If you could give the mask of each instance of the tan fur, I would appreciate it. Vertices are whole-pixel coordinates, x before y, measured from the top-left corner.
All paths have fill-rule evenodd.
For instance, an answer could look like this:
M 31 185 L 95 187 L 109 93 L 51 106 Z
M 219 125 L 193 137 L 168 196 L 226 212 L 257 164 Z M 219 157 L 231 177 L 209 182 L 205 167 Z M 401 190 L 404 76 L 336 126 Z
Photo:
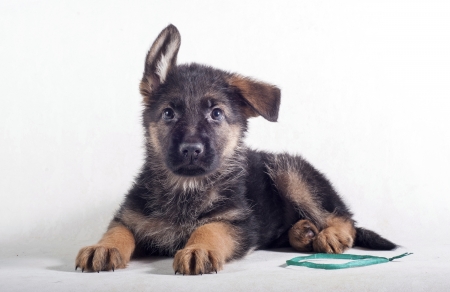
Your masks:
M 326 228 L 319 232 L 316 226 L 307 220 L 299 220 L 289 231 L 289 241 L 292 247 L 300 251 L 310 251 L 330 253 L 342 253 L 347 249 L 352 247 L 356 236 L 356 231 L 352 221 L 348 219 L 333 215 L 327 216 L 326 224 Z
M 314 251 L 320 252 L 333 253 L 343 253 L 347 249 L 353 246 L 354 240 L 356 236 L 356 231 L 353 225 L 353 222 L 349 220 L 344 218 L 331 215 L 327 219 L 327 227 L 318 234 L 316 239 L 313 241 L 313 245 Z
M 187 274 L 191 274 L 191 275 L 215 272 L 222 269 L 223 265 L 232 255 L 235 249 L 236 244 L 234 240 L 236 236 L 236 232 L 232 226 L 227 223 L 221 222 L 215 222 L 213 223 L 205 224 L 194 231 L 183 249 L 178 251 L 175 256 L 173 266 L 175 273 Z
M 309 190 L 308 185 L 303 179 L 299 173 L 292 170 L 279 169 L 279 170 L 273 173 L 272 178 L 280 193 L 297 206 L 304 210 L 304 217 L 311 220 L 321 227 L 323 224 L 323 219 L 326 215 L 326 213 L 320 206 Z
M 308 252 L 313 251 L 312 241 L 315 236 L 319 233 L 317 229 L 310 221 L 306 220 L 300 220 L 292 226 L 288 233 L 290 245 L 297 250 L 303 252 Z
M 250 212 L 250 210 L 238 209 L 231 209 L 225 211 L 219 212 L 211 215 L 211 217 L 207 220 L 208 222 L 215 221 L 235 221 L 242 220 L 246 218 Z
M 161 148 L 158 137 L 158 129 L 156 124 L 154 123 L 150 123 L 149 128 L 149 143 L 153 146 L 155 150 L 158 154 L 162 153 L 161 150 Z
M 240 139 L 242 130 L 241 129 L 238 125 L 232 125 L 226 124 L 226 128 L 222 130 L 224 134 L 219 136 L 222 137 L 226 137 L 227 139 L 225 143 L 224 149 L 223 152 L 223 157 L 227 158 L 232 156 L 233 155 L 238 144 Z
M 82 270 L 97 271 L 95 272 L 113 270 L 117 268 L 125 268 L 128 263 L 135 248 L 135 242 L 133 234 L 124 225 L 117 223 L 112 223 L 107 231 L 99 242 L 95 245 L 82 248 L 79 252 L 76 259 L 76 268 L 81 268 Z
M 229 84 L 237 88 L 251 107 L 244 107 L 243 111 L 247 118 L 254 117 L 260 115 L 269 120 L 270 121 L 276 121 L 278 117 L 278 110 L 280 102 L 280 90 L 276 87 L 270 84 L 258 81 L 255 81 L 249 78 L 237 74 L 233 74 L 229 79 Z
M 141 94 L 143 98 L 142 103 L 145 104 L 150 104 L 150 99 L 151 93 L 153 90 L 154 85 L 151 83 L 150 83 L 148 79 L 144 79 L 140 82 L 139 89 Z

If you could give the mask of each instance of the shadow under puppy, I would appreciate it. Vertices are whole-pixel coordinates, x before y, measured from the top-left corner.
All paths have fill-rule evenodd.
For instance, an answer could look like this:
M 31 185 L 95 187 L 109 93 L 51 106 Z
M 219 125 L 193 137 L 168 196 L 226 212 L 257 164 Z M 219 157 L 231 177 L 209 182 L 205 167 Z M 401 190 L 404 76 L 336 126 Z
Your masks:
M 397 246 L 371 231 L 355 227 L 351 213 L 325 177 L 299 156 L 268 153 L 249 149 L 243 143 L 248 118 L 259 116 L 273 122 L 277 121 L 281 90 L 272 85 L 198 64 L 176 65 L 176 59 L 180 44 L 180 35 L 175 26 L 169 25 L 158 36 L 147 55 L 144 74 L 140 86 L 144 101 L 143 122 L 146 138 L 146 160 L 139 175 L 101 240 L 95 245 L 82 248 L 76 259 L 76 268 L 98 272 L 126 267 L 134 252 L 174 256 L 173 266 L 175 273 L 198 274 L 218 272 L 225 262 L 242 257 L 254 249 L 291 246 L 300 251 L 339 253 L 355 245 L 387 251 Z

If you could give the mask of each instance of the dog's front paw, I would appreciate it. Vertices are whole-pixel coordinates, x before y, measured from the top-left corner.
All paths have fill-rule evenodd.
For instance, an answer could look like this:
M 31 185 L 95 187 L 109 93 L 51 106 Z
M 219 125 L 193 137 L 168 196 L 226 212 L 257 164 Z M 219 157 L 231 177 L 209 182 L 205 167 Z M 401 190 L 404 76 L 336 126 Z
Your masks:
M 184 274 L 193 275 L 203 274 L 215 272 L 222 269 L 223 264 L 224 260 L 220 258 L 220 254 L 213 250 L 210 250 L 199 244 L 195 244 L 197 245 L 192 245 L 178 251 L 175 255 L 173 266 L 176 275 L 177 273 Z
M 320 232 L 317 236 L 313 241 L 313 250 L 316 252 L 335 253 L 339 254 L 344 252 L 347 249 L 353 246 L 353 238 L 350 233 L 338 229 L 333 227 L 328 227 Z
M 108 247 L 100 245 L 95 245 L 91 246 L 85 247 L 80 250 L 76 258 L 76 269 L 80 268 L 84 272 L 85 270 L 90 271 L 94 271 L 96 272 L 113 270 L 117 268 L 125 268 L 126 264 L 123 261 L 118 249 L 112 247 Z
M 294 248 L 299 251 L 306 252 L 313 251 L 313 247 L 312 244 L 313 240 L 319 232 L 314 224 L 307 220 L 301 220 L 294 224 L 291 228 L 288 233 L 290 245 Z

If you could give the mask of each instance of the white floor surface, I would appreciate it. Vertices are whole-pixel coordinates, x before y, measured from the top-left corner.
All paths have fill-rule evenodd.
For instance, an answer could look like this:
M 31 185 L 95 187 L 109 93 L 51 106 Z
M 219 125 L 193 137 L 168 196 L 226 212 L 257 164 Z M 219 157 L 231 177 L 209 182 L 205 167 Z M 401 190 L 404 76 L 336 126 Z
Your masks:
M 174 275 L 172 268 L 172 258 L 152 257 L 147 259 L 133 260 L 127 268 L 113 272 L 87 273 L 74 270 L 74 259 L 78 249 L 89 242 L 55 242 L 47 244 L 42 241 L 38 241 L 10 246 L 2 247 L 0 262 L 0 291 L 301 291 L 450 291 L 450 254 L 448 250 L 450 245 L 412 244 L 387 252 L 352 249 L 346 253 L 391 257 L 408 251 L 415 254 L 388 263 L 365 267 L 339 270 L 322 270 L 303 267 L 286 266 L 285 261 L 301 254 L 291 250 L 283 250 L 257 251 L 240 260 L 227 264 L 224 269 L 217 274 L 198 276 L 190 276 Z

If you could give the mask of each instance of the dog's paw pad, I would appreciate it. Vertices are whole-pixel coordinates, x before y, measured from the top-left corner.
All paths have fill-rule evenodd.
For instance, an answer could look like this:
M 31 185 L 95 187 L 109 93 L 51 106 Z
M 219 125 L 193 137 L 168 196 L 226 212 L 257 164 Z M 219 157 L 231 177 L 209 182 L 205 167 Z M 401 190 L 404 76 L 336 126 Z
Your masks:
M 96 272 L 114 270 L 118 268 L 122 268 L 126 267 L 117 248 L 112 247 L 108 247 L 100 245 L 92 245 L 94 246 L 83 247 L 79 252 L 76 258 L 76 269 L 80 268 L 83 272 L 86 271 L 94 271 Z
M 222 269 L 223 263 L 219 255 L 216 251 L 208 249 L 199 245 L 193 245 L 178 251 L 175 255 L 173 265 L 174 270 L 176 275 L 177 273 L 185 275 L 199 275 L 206 274 L 214 272 L 217 273 L 217 271 Z
M 307 238 L 311 238 L 312 239 L 315 235 L 313 231 L 311 230 L 307 230 L 305 233 L 305 237 Z
M 290 245 L 297 250 L 302 251 L 312 251 L 313 247 L 312 246 L 312 242 L 315 237 L 318 233 L 318 231 L 314 224 L 307 220 L 301 220 L 294 224 L 291 228 L 288 233 Z

